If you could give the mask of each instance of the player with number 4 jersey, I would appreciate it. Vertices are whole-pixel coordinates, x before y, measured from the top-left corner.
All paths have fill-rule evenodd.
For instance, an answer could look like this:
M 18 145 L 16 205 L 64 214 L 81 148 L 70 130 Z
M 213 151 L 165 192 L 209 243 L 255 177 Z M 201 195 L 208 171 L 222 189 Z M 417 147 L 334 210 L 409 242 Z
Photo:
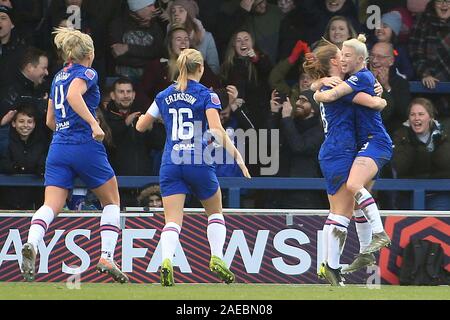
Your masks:
M 128 282 L 128 278 L 118 267 L 113 260 L 115 248 L 120 228 L 120 202 L 117 182 L 114 172 L 109 163 L 102 141 L 105 135 L 96 118 L 95 110 L 99 104 L 100 98 L 99 88 L 97 84 L 98 78 L 96 71 L 91 68 L 94 58 L 94 45 L 90 36 L 79 31 L 66 28 L 58 28 L 55 32 L 55 45 L 60 52 L 66 63 L 63 69 L 57 73 L 52 83 L 46 122 L 48 127 L 54 131 L 46 162 L 45 177 L 45 196 L 44 205 L 36 211 L 32 219 L 27 241 L 22 250 L 22 274 L 26 281 L 33 281 L 35 277 L 35 262 L 39 247 L 53 219 L 60 213 L 64 206 L 70 190 L 74 187 L 74 180 L 77 176 L 93 191 L 100 201 L 103 208 L 100 224 L 101 244 L 101 255 L 96 268 L 100 273 L 107 273 L 120 283 Z

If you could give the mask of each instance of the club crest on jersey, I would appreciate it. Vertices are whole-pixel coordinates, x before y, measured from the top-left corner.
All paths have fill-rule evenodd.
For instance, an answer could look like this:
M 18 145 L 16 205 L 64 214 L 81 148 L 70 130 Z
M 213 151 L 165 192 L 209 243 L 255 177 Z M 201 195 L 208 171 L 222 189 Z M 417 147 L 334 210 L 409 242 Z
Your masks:
M 86 77 L 87 77 L 91 80 L 93 80 L 95 76 L 95 72 L 91 69 L 87 69 L 85 72 Z
M 211 100 L 214 105 L 220 105 L 220 100 L 217 94 L 215 93 L 210 93 L 211 97 Z
M 358 77 L 353 75 L 354 76 L 352 76 L 347 80 L 354 85 L 357 85 L 358 79 Z

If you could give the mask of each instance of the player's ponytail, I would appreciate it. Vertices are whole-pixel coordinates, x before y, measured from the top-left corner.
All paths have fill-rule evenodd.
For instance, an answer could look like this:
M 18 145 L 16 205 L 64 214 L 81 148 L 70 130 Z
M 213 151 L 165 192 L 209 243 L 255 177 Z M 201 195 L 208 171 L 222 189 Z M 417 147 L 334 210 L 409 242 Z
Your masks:
M 343 46 L 350 47 L 354 49 L 357 56 L 359 56 L 363 57 L 365 62 L 367 62 L 369 57 L 369 55 L 367 47 L 365 43 L 366 43 L 366 36 L 363 34 L 359 34 L 357 38 L 349 39 L 351 40 L 344 41 Z
M 201 65 L 203 65 L 203 58 L 200 52 L 194 49 L 184 49 L 180 54 L 177 60 L 177 66 L 179 71 L 179 75 L 177 79 L 176 89 L 179 91 L 185 91 L 187 87 L 188 77 L 196 72 Z
M 56 47 L 61 54 L 62 57 L 65 62 L 76 62 L 76 63 L 81 61 L 90 54 L 94 52 L 94 46 L 92 38 L 88 35 L 74 29 L 67 28 L 61 27 L 57 27 L 53 33 L 56 34 L 54 41 Z
M 329 43 L 325 43 L 314 50 L 314 52 L 305 54 L 305 61 L 303 65 L 304 71 L 312 78 L 316 80 L 325 77 L 329 76 L 330 68 L 330 60 L 335 58 L 339 50 L 337 46 L 328 42 Z

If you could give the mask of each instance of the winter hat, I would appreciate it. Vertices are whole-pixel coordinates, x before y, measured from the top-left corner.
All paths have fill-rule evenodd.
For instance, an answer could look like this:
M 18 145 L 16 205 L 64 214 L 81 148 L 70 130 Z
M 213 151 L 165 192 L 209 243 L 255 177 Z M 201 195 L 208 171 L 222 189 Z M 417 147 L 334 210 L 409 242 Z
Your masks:
M 400 13 L 396 11 L 392 11 L 382 15 L 381 20 L 381 22 L 389 26 L 392 30 L 396 36 L 398 36 L 400 32 L 402 25 L 402 17 Z
M 305 90 L 300 92 L 299 97 L 302 96 L 306 97 L 311 104 L 311 106 L 314 110 L 316 114 L 320 114 L 320 108 L 318 104 L 314 99 L 313 96 L 315 92 L 316 91 L 309 90 Z
M 0 7 L 0 12 L 4 13 L 8 15 L 12 23 L 13 24 L 14 24 L 14 20 L 13 9 L 9 7 L 2 5 Z
M 154 4 L 156 0 L 128 0 L 128 5 L 130 10 L 134 12 L 135 12 L 142 9 L 146 7 Z
M 199 8 L 197 4 L 194 0 L 175 0 L 171 3 L 170 8 L 171 8 L 176 5 L 181 6 L 188 12 L 188 14 L 191 18 L 195 18 L 199 16 Z

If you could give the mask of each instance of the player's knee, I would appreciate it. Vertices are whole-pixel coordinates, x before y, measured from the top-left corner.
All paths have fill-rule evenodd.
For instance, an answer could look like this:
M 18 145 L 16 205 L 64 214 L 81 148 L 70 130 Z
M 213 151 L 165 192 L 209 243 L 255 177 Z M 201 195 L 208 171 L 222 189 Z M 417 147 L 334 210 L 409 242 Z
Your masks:
M 347 189 L 353 194 L 356 194 L 363 186 L 359 183 L 355 181 L 349 180 L 346 184 Z

